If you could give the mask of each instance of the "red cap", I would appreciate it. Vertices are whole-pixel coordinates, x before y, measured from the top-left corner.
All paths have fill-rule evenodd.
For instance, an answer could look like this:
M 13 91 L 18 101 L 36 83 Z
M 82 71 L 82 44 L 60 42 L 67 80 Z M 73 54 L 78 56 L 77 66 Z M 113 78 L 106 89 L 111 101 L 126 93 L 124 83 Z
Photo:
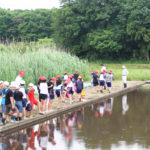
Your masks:
M 76 73 L 80 71 L 76 70 L 75 70 Z
M 72 79 L 72 75 L 69 75 L 68 78 L 71 79 Z
M 62 77 L 59 75 L 57 75 L 57 79 L 60 79 Z
M 38 80 L 41 80 L 42 77 L 39 77 Z
M 80 74 L 81 78 L 83 77 L 83 74 Z
M 52 77 L 51 80 L 55 82 L 56 82 L 56 78 L 54 77 Z
M 100 72 L 100 74 L 104 74 L 104 72 Z
M 25 71 L 21 70 L 20 69 L 19 74 L 22 78 L 24 76 L 24 72 Z
M 96 74 L 98 74 L 98 71 L 95 71 Z
M 65 71 L 64 74 L 67 74 Z
M 43 81 L 46 80 L 46 77 L 42 76 L 44 77 L 41 77 L 42 82 Z
M 73 73 L 72 75 L 71 73 L 72 79 L 74 77 Z
M 112 72 L 109 72 L 110 75 Z
M 67 85 L 68 83 L 68 81 L 66 81 L 63 83 Z

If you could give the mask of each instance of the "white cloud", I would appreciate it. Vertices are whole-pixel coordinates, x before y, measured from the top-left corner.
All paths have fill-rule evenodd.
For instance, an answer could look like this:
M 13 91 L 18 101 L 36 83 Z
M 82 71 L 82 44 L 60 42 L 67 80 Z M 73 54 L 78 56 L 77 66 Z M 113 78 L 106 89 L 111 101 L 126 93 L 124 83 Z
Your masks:
M 60 4 L 59 1 L 60 0 L 0 0 L 0 8 L 11 9 L 11 10 L 18 9 L 34 9 L 41 8 L 50 9 L 54 7 L 58 8 Z

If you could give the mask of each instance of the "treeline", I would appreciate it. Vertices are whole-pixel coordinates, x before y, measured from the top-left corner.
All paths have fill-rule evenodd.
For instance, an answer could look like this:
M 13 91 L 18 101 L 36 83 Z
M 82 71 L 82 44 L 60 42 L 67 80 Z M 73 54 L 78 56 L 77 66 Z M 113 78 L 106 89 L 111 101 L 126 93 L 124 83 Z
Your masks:
M 45 9 L 29 10 L 16 10 L 12 11 L 3 9 L 0 9 L 0 40 L 3 42 L 9 42 L 14 40 L 17 41 L 36 41 L 37 39 L 41 39 L 47 37 L 51 37 L 52 33 L 51 25 L 52 21 L 51 19 L 52 15 L 52 11 L 50 10 Z
M 123 59 L 127 60 L 131 59 L 140 60 L 149 60 L 150 56 L 150 0 L 84 0 L 61 0 L 62 7 L 58 9 L 46 10 L 38 10 L 22 11 L 18 10 L 14 11 L 4 10 L 0 10 L 0 38 L 8 38 L 15 37 L 15 39 L 26 39 L 35 40 L 40 38 L 49 37 L 53 37 L 57 45 L 78 56 L 95 60 L 96 59 Z

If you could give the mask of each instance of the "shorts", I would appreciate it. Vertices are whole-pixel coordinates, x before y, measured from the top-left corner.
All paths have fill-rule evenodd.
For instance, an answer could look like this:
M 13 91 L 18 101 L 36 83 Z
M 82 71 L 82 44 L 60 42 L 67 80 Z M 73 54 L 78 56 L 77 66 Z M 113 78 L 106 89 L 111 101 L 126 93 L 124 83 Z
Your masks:
M 46 100 L 47 99 L 47 95 L 45 94 L 40 94 L 40 100 Z
M 60 97 L 60 90 L 56 90 L 55 92 L 56 92 L 57 97 Z
M 75 92 L 71 89 L 69 92 L 69 94 L 73 95 L 74 93 Z
M 1 104 L 1 112 L 4 113 L 5 111 L 5 104 Z
M 100 80 L 100 86 L 104 86 L 105 84 L 104 80 Z
M 93 82 L 93 86 L 98 86 L 98 82 Z
M 107 82 L 107 87 L 111 87 L 111 85 L 112 87 L 111 82 Z
M 77 89 L 77 92 L 78 94 L 82 92 L 82 89 Z
M 27 104 L 27 99 L 23 99 L 22 104 L 23 104 L 23 108 L 26 108 Z
M 5 106 L 5 110 L 4 114 L 7 115 L 12 111 L 12 113 L 17 113 L 17 109 L 16 106 L 13 110 L 12 107 L 12 105 L 10 104 L 6 105 Z
M 21 101 L 15 101 L 15 104 L 16 108 L 20 111 L 18 112 L 21 113 L 23 112 L 23 102 Z
M 54 93 L 50 94 L 49 95 L 49 99 L 52 100 L 55 98 Z

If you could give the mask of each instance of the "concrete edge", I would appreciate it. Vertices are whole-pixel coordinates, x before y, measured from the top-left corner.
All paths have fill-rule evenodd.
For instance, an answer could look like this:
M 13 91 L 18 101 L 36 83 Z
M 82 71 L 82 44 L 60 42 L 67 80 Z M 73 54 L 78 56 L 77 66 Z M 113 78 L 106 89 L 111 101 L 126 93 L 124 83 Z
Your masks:
M 114 97 L 125 94 L 126 93 L 133 91 L 136 89 L 137 89 L 146 84 L 150 84 L 150 81 L 147 81 L 140 83 L 133 86 L 129 87 L 125 89 L 121 89 L 111 93 L 99 98 L 91 99 L 87 101 L 74 104 L 73 105 L 63 109 L 53 111 L 53 112 L 43 115 L 38 115 L 32 118 L 25 120 L 20 121 L 20 122 L 9 124 L 5 126 L 0 127 L 0 136 L 4 136 L 10 134 L 14 132 L 16 132 L 22 129 L 29 128 L 27 127 L 32 126 L 36 124 L 41 123 L 50 119 L 55 118 L 55 117 L 69 112 L 72 111 L 76 110 L 82 107 L 97 103 L 101 101 L 103 101 L 109 99 L 110 97 Z

